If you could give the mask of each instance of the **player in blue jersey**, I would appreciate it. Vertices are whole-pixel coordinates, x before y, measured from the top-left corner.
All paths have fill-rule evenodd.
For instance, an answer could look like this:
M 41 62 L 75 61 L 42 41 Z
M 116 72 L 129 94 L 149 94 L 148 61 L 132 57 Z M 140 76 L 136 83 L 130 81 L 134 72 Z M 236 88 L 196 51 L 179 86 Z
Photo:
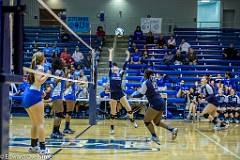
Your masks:
M 76 131 L 73 131 L 70 127 L 70 123 L 72 115 L 72 114 L 74 110 L 76 99 L 76 83 L 72 82 L 68 81 L 70 82 L 66 82 L 66 89 L 64 93 L 64 97 L 66 104 L 66 109 L 65 124 L 65 128 L 63 132 L 63 133 L 68 134 L 72 134 Z M 66 78 L 72 79 L 76 79 L 75 78 L 73 75 L 72 76 L 70 71 L 67 72 L 69 72 Z
M 201 80 L 201 83 L 202 85 L 200 93 L 202 98 L 202 101 L 206 101 L 207 103 L 206 107 L 204 109 L 201 114 L 204 118 L 209 119 L 214 124 L 213 128 L 216 130 L 226 129 L 229 126 L 225 124 L 226 123 L 220 121 L 218 118 L 217 107 L 218 105 L 216 97 L 213 89 L 208 83 L 208 79 L 207 77 L 203 77 Z
M 147 128 L 151 134 L 152 136 L 152 140 L 158 144 L 160 144 L 160 141 L 155 131 L 153 123 L 156 125 L 156 126 L 164 128 L 168 130 L 172 133 L 172 138 L 173 140 L 176 139 L 178 131 L 178 129 L 177 128 L 173 128 L 162 122 L 162 116 L 166 106 L 164 105 L 166 104 L 164 99 L 161 97 L 159 93 L 157 93 L 152 83 L 152 77 L 153 73 L 151 69 L 150 71 L 149 69 L 145 71 L 144 76 L 145 80 L 142 84 L 141 88 L 137 91 L 132 94 L 132 97 L 135 98 L 142 98 L 145 94 L 150 105 L 146 111 L 144 118 L 144 123 Z
M 48 77 L 44 75 L 30 73 L 29 78 L 29 83 L 32 85 L 28 88 L 26 88 L 23 94 L 23 100 L 22 102 L 30 118 L 32 124 L 31 133 L 31 147 L 29 148 L 29 152 L 32 153 L 49 154 L 50 152 L 47 147 L 46 149 L 45 142 L 45 137 L 44 116 L 44 104 L 42 100 L 42 93 L 41 88 L 42 84 L 46 81 Z M 43 64 L 45 60 L 44 54 L 41 52 L 36 52 L 35 54 L 34 52 L 32 59 L 31 66 L 30 68 L 40 72 L 44 72 Z M 39 147 L 38 144 L 38 140 L 39 142 Z
M 235 94 L 235 90 L 233 89 L 230 90 L 230 94 L 231 95 L 227 96 L 227 109 L 229 116 L 229 122 L 231 123 L 236 122 L 234 123 L 239 123 L 239 108 L 240 102 L 239 97 Z
M 127 57 L 122 70 L 120 70 L 117 64 L 118 63 L 112 63 L 113 55 L 113 48 L 109 49 L 109 63 L 110 71 L 109 69 L 110 88 L 110 97 L 111 116 L 110 114 L 111 120 L 111 134 L 114 134 L 114 126 L 113 122 L 114 120 L 117 116 L 117 105 L 119 101 L 123 107 L 127 110 L 128 116 L 130 120 L 133 124 L 136 129 L 137 127 L 137 125 L 134 119 L 132 108 L 130 106 L 126 97 L 123 92 L 122 88 L 122 84 L 123 76 L 125 72 L 127 63 L 129 62 L 130 55 L 129 51 L 126 51 L 127 55 Z
M 226 104 L 227 96 L 223 94 L 223 89 L 221 88 L 219 89 L 218 90 L 218 94 L 216 96 L 217 101 L 218 105 L 218 109 L 219 117 L 223 117 L 223 118 L 225 121 L 228 120 L 228 114 L 226 108 Z
M 64 134 L 60 132 L 60 130 L 61 120 L 66 117 L 64 117 L 63 98 L 63 94 L 65 87 L 65 81 L 59 79 L 55 79 L 53 80 L 54 86 L 54 88 L 52 92 L 51 97 L 53 105 L 53 110 L 55 114 L 54 120 L 53 129 L 51 136 L 51 138 L 58 139 L 62 139 L 64 136 Z M 58 76 L 64 77 L 64 74 L 62 70 L 58 69 L 55 71 L 55 75 Z

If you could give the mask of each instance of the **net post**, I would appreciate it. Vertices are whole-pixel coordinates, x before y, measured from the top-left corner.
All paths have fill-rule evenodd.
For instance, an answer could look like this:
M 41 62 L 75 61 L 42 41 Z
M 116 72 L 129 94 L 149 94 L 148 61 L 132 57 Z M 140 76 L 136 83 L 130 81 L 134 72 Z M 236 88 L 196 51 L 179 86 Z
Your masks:
M 97 78 L 96 79 L 97 75 L 97 68 L 95 64 L 96 64 L 95 58 L 96 54 L 95 50 L 92 50 L 91 53 L 92 57 L 91 58 L 92 62 L 91 69 L 91 76 L 90 74 L 91 83 L 89 83 L 89 124 L 91 125 L 95 125 L 97 124 L 96 117 L 96 111 L 97 105 L 96 94 L 97 82 L 96 84 Z

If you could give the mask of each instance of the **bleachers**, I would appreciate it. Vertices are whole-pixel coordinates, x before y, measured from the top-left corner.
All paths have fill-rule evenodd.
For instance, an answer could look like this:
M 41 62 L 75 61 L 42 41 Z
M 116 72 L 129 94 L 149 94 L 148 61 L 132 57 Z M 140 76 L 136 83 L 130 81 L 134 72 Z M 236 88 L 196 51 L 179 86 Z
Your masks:
M 174 32 L 177 48 L 180 44 L 182 39 L 188 42 L 194 50 L 197 56 L 198 61 L 197 65 L 166 65 L 162 64 L 164 55 L 168 52 L 176 53 L 176 49 L 171 50 L 167 49 L 157 49 L 157 44 L 146 44 L 146 40 L 144 36 L 141 40 L 134 40 L 133 36 L 129 36 L 129 47 L 138 47 L 140 52 L 144 51 L 146 46 L 148 53 L 148 58 L 142 60 L 143 64 L 128 64 L 128 67 L 126 79 L 127 80 L 126 87 L 126 93 L 129 94 L 127 90 L 131 90 L 131 92 L 138 87 L 140 87 L 143 79 L 143 73 L 144 69 L 149 68 L 153 69 L 154 73 L 166 74 L 169 76 L 173 83 L 166 83 L 167 90 L 161 91 L 168 94 L 172 100 L 168 101 L 168 108 L 175 109 L 179 109 L 178 105 L 174 107 L 174 105 L 170 103 L 185 103 L 187 100 L 178 101 L 178 98 L 176 98 L 176 91 L 174 88 L 175 84 L 182 80 L 186 81 L 186 86 L 194 86 L 194 81 L 199 81 L 201 76 L 211 74 L 214 78 L 219 74 L 223 77 L 227 70 L 232 73 L 233 76 L 239 77 L 240 73 L 240 60 L 228 60 L 224 59 L 223 54 L 223 50 L 228 47 L 230 43 L 234 43 L 237 50 L 240 51 L 240 29 L 207 29 L 185 28 L 176 28 Z M 235 82 L 239 82 L 240 80 L 239 78 L 230 79 Z M 155 42 L 157 42 L 158 37 L 155 35 Z M 166 41 L 169 37 L 168 36 L 164 38 Z

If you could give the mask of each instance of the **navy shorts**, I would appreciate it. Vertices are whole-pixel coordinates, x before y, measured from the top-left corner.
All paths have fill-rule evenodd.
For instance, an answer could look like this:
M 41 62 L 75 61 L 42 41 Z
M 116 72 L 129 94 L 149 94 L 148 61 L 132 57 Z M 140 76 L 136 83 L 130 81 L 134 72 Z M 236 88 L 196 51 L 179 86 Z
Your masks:
M 111 92 L 110 96 L 111 94 L 111 99 L 119 101 L 121 98 L 125 96 L 123 92 Z
M 42 92 L 37 90 L 33 90 L 28 88 L 28 89 L 25 90 L 23 94 L 23 97 L 22 104 L 24 108 L 29 108 L 34 105 L 42 101 Z
M 158 111 L 165 111 L 165 109 L 166 105 L 165 107 L 166 103 L 165 100 L 162 98 L 155 98 L 157 99 L 153 99 L 149 101 L 151 107 L 154 109 Z

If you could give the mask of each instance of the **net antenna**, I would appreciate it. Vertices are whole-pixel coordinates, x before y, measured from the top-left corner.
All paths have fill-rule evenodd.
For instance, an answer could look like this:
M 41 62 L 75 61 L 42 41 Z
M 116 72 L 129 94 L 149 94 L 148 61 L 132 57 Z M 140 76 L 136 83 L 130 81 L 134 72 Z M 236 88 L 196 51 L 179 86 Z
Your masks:
M 95 50 L 80 37 L 62 20 L 56 13 L 54 13 L 52 9 L 42 0 L 37 0 L 37 2 L 53 16 L 66 30 L 70 33 L 79 41 L 83 44 L 89 49 L 90 49 L 91 55 L 92 65 L 91 82 L 94 83 L 95 83 L 95 75 L 94 77 L 95 73 Z

